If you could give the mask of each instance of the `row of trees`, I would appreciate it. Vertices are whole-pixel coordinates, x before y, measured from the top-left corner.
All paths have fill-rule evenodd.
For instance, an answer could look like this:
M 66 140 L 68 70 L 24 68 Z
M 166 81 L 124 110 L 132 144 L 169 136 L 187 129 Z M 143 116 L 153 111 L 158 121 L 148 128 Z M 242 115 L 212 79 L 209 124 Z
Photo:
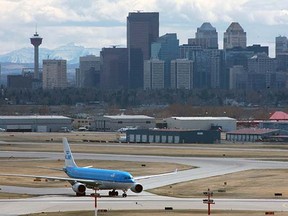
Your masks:
M 36 90 L 25 89 L 25 90 L 6 89 L 2 91 L 1 98 L 1 103 L 5 104 L 9 103 L 18 105 L 22 104 L 53 105 L 74 105 L 77 103 L 85 103 L 85 104 L 97 101 L 111 106 L 115 106 L 125 108 L 143 105 L 151 105 L 187 104 L 198 106 L 221 106 L 229 104 L 236 106 L 286 106 L 288 103 L 288 93 L 285 91 L 242 91 L 219 90 L 215 89 L 211 90 L 206 89 L 202 90 L 183 90 L 185 89 L 175 90 L 168 89 L 160 90 L 129 90 L 125 89 L 119 90 L 80 89 L 78 88 L 69 88 L 65 89 L 43 90 L 42 89 Z

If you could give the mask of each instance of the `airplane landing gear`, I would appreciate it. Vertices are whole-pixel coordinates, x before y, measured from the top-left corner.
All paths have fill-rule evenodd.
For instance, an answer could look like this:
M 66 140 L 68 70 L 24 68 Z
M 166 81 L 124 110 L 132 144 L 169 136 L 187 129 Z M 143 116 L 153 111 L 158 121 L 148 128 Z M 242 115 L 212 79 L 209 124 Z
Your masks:
M 127 195 L 128 194 L 124 193 L 122 195 L 123 198 L 127 197 Z
M 109 196 L 111 197 L 118 196 L 118 191 L 112 190 L 113 191 L 109 191 Z

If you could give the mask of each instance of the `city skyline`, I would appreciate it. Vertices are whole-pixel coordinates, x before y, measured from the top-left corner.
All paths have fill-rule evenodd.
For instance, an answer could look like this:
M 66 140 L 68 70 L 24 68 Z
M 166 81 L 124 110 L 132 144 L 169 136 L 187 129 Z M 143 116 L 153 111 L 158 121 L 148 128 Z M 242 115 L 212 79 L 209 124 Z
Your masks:
M 102 48 L 103 47 L 111 47 L 111 45 L 120 45 L 120 47 L 126 47 L 126 19 L 129 12 L 134 12 L 138 10 L 145 12 L 159 12 L 160 29 L 159 36 L 164 35 L 166 33 L 176 33 L 179 39 L 181 44 L 187 43 L 188 38 L 194 37 L 197 30 L 204 22 L 209 22 L 217 29 L 219 48 L 223 48 L 223 35 L 231 22 L 239 22 L 247 34 L 247 45 L 258 44 L 265 45 L 270 47 L 270 56 L 274 57 L 275 49 L 275 37 L 280 35 L 288 36 L 288 9 L 288 2 L 283 0 L 265 0 L 261 1 L 255 0 L 240 0 L 236 3 L 232 0 L 217 0 L 209 2 L 198 0 L 150 0 L 146 1 L 118 0 L 102 0 L 96 1 L 88 0 L 84 1 L 75 0 L 71 1 L 63 0 L 36 1 L 22 0 L 2 0 L 0 3 L 0 9 L 2 16 L 0 21 L 1 25 L 0 38 L 1 48 L 0 55 L 24 47 L 29 47 L 29 42 L 27 40 L 35 30 L 36 24 L 40 35 L 45 38 L 42 47 L 53 48 L 71 42 L 88 47 Z

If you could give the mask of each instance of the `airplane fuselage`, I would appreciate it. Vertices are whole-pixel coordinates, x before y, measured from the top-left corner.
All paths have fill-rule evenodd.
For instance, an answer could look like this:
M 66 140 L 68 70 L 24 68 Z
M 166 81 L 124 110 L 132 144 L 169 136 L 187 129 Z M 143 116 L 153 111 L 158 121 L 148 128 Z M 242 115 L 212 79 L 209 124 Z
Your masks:
M 72 178 L 79 179 L 86 179 L 95 181 L 95 184 L 98 184 L 97 189 L 104 190 L 108 190 L 112 189 L 117 190 L 126 190 L 126 191 L 132 187 L 135 183 L 135 181 L 129 172 L 115 170 L 99 169 L 94 168 L 72 167 L 67 167 L 63 169 L 67 175 Z M 88 188 L 89 187 L 94 188 L 93 183 L 89 184 L 86 183 Z

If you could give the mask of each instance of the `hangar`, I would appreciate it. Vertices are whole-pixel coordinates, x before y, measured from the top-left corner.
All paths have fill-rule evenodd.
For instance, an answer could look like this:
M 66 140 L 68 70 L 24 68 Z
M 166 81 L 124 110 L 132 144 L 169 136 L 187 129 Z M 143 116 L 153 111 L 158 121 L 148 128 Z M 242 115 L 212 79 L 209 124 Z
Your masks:
M 155 128 L 156 123 L 155 122 L 155 118 L 144 115 L 127 115 L 121 114 L 123 115 L 105 115 L 102 117 L 98 117 L 95 121 L 95 130 L 102 131 L 116 131 L 122 128 L 140 128 L 142 129 Z
M 220 143 L 221 133 L 219 130 L 182 130 L 159 129 L 137 129 L 135 130 L 127 130 L 126 133 L 126 141 L 128 142 L 151 143 Z
M 167 122 L 167 128 L 170 129 L 177 128 L 177 129 L 198 130 L 209 130 L 214 129 L 221 128 L 222 131 L 231 131 L 236 130 L 236 119 L 227 117 L 172 117 L 164 119 L 165 122 Z
M 6 129 L 7 132 L 58 132 L 62 131 L 62 132 L 71 130 L 72 124 L 72 119 L 68 117 L 62 116 L 57 116 L 51 115 L 53 116 L 37 115 L 32 115 L 30 116 L 0 116 L 0 128 Z

